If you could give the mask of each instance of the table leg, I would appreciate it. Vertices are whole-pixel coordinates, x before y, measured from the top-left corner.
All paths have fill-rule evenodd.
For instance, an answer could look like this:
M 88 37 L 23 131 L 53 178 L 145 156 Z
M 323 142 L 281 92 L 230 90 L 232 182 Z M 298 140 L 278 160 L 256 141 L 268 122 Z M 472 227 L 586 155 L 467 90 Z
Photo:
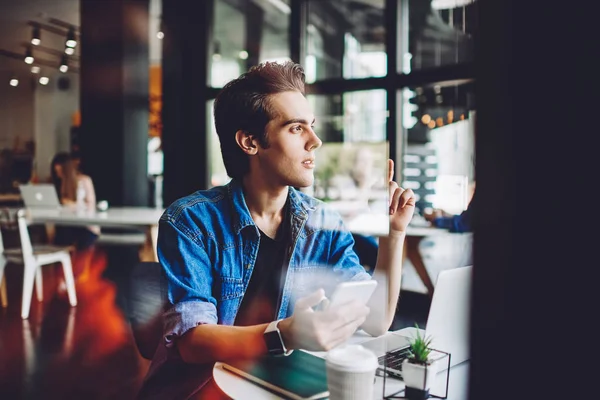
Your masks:
M 419 245 L 424 236 L 407 236 L 405 243 L 405 255 L 410 261 L 414 267 L 418 275 L 423 283 L 426 287 L 430 298 L 433 296 L 434 286 L 425 266 L 422 256 L 419 250 Z

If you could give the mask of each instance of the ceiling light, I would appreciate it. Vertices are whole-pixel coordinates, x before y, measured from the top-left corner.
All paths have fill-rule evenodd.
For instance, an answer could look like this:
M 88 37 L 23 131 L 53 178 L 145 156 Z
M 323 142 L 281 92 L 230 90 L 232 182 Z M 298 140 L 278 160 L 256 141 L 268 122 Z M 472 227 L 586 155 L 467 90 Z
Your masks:
M 248 57 L 248 52 L 244 50 L 243 50 L 239 52 L 239 58 L 243 60 L 246 60 Z
M 10 86 L 14 87 L 18 86 L 19 82 L 20 81 L 16 78 L 11 78 L 9 82 Z
M 74 53 L 74 49 L 70 47 L 66 47 L 65 50 L 65 54 L 69 55 L 73 55 Z
M 34 60 L 34 58 L 32 52 L 31 47 L 28 47 L 26 51 L 24 62 L 28 64 L 32 64 Z
M 162 17 L 159 24 L 159 29 L 156 35 L 158 39 L 162 40 L 164 37 L 164 29 L 162 19 Z
M 40 44 L 41 42 L 41 38 L 40 29 L 39 25 L 34 25 L 33 28 L 31 43 L 36 46 Z
M 49 82 L 49 78 L 45 76 L 43 76 L 39 78 L 39 83 L 42 85 L 47 85 Z
M 68 71 L 68 59 L 66 55 L 63 55 L 61 59 L 61 63 L 59 67 L 60 72 L 65 73 Z
M 75 28 L 72 26 L 71 26 L 67 34 L 67 38 L 65 44 L 67 47 L 74 48 L 77 46 L 77 42 L 75 36 Z
M 34 64 L 31 68 L 31 72 L 34 74 L 38 74 L 40 71 L 40 67 L 35 65 Z

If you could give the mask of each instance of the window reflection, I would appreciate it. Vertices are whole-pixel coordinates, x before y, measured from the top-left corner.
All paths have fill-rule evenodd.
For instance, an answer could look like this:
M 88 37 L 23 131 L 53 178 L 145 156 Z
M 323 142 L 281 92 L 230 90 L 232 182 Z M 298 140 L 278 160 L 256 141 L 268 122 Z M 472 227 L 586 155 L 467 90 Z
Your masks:
M 216 0 L 214 10 L 214 22 L 213 41 L 210 47 L 211 51 L 209 59 L 211 75 L 209 82 L 212 87 L 222 87 L 229 81 L 236 78 L 252 66 L 264 61 L 276 61 L 289 60 L 289 19 L 290 15 L 289 0 L 248 0 L 242 1 Z
M 407 103 L 413 106 L 411 113 L 404 113 L 403 123 L 407 130 L 407 146 L 404 156 L 403 183 L 405 187 L 413 189 L 417 197 L 417 210 L 421 213 L 433 208 L 442 209 L 450 213 L 458 214 L 466 208 L 474 190 L 474 147 L 475 133 L 474 129 L 475 105 L 472 80 L 458 82 L 442 82 L 419 87 L 405 89 L 404 94 L 410 94 Z
M 360 91 L 333 95 L 320 95 L 308 94 L 307 98 L 316 117 L 315 129 L 323 142 L 379 142 L 386 141 L 386 127 L 387 111 L 386 94 L 385 90 Z
M 323 142 L 322 147 L 317 150 L 314 185 L 308 191 L 317 198 L 328 202 L 346 218 L 347 223 L 360 223 L 353 218 L 361 214 L 386 216 L 387 192 L 386 175 L 387 171 L 388 147 L 386 132 L 387 113 L 386 94 L 384 90 L 371 90 L 332 95 L 306 95 L 315 113 L 315 130 Z

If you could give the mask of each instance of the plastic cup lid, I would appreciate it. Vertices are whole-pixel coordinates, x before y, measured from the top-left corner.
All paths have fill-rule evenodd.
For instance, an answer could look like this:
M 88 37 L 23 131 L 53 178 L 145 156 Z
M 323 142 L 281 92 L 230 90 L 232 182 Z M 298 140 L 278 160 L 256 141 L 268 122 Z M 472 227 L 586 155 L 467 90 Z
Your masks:
M 326 358 L 326 364 L 335 369 L 353 372 L 363 372 L 375 370 L 378 366 L 378 360 L 374 353 L 360 345 L 349 345 L 333 349 L 328 352 Z

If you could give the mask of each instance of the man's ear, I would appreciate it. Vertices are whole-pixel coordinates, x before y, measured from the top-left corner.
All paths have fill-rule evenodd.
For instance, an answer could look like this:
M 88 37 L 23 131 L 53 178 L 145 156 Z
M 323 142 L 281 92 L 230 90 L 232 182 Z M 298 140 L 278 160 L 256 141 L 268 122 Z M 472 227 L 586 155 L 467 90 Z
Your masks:
M 257 150 L 257 144 L 255 140 L 253 135 L 246 131 L 238 130 L 236 133 L 236 141 L 238 145 L 246 154 L 251 155 L 256 154 Z

